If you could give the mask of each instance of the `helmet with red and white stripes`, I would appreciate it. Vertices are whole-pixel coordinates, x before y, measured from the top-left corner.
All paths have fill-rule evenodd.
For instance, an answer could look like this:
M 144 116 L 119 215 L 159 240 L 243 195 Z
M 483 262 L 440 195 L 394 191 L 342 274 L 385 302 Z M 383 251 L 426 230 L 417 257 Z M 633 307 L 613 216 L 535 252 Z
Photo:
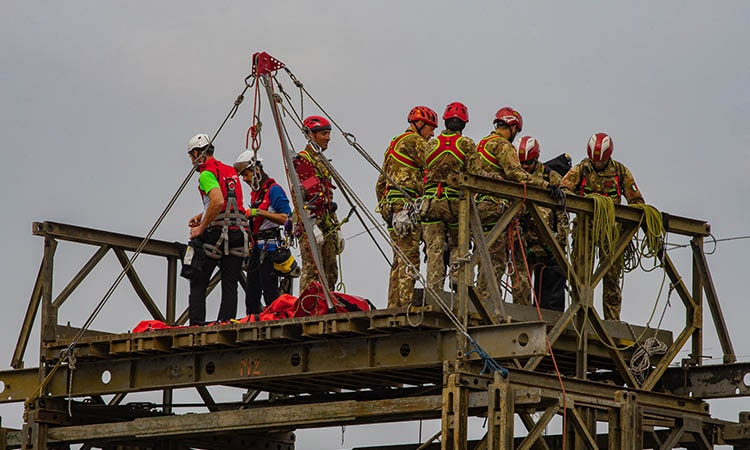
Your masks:
M 604 133 L 597 133 L 592 135 L 588 142 L 587 149 L 588 158 L 593 162 L 607 162 L 611 157 L 613 150 L 613 142 L 611 137 Z
M 537 159 L 540 155 L 540 146 L 537 140 L 530 136 L 523 136 L 520 141 L 518 148 L 518 154 L 520 162 L 525 162 L 531 160 Z
M 518 132 L 520 133 L 523 127 L 523 121 L 522 117 L 519 112 L 511 107 L 507 107 L 500 108 L 496 113 L 494 122 L 497 126 L 497 122 L 502 122 L 510 127 L 514 125 L 516 126 Z

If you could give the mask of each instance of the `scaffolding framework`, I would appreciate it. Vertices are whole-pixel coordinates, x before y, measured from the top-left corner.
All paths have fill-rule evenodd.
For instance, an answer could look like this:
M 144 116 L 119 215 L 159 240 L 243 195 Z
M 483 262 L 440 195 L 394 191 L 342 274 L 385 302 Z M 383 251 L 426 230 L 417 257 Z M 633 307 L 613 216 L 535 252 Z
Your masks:
M 176 298 L 177 262 L 183 251 L 183 244 L 150 240 L 142 252 L 166 260 L 166 293 L 158 295 L 148 292 L 127 255 L 141 245 L 141 238 L 51 222 L 34 223 L 32 233 L 44 239 L 44 255 L 11 362 L 12 369 L 0 372 L 1 402 L 25 402 L 23 430 L 0 429 L 0 448 L 44 449 L 83 444 L 84 448 L 123 449 L 214 449 L 295 448 L 294 429 L 432 419 L 441 419 L 439 442 L 373 447 L 368 449 L 429 448 L 456 449 L 599 449 L 676 448 L 707 449 L 722 444 L 750 450 L 750 415 L 739 410 L 737 422 L 712 419 L 706 399 L 747 396 L 750 365 L 737 362 L 703 250 L 703 240 L 711 230 L 706 222 L 669 215 L 664 224 L 668 232 L 691 238 L 692 266 L 682 274 L 665 251 L 659 256 L 686 313 L 682 330 L 655 330 L 600 318 L 593 302 L 594 289 L 637 232 L 644 212 L 625 206 L 616 206 L 616 218 L 624 230 L 613 254 L 578 274 L 547 227 L 539 232 L 560 263 L 575 293 L 570 306 L 562 313 L 503 303 L 496 285 L 487 299 L 479 298 L 472 286 L 476 263 L 489 264 L 487 249 L 523 207 L 539 219 L 539 208 L 557 207 L 544 190 L 466 174 L 451 181 L 461 186 L 459 214 L 459 254 L 471 256 L 460 265 L 453 312 L 483 351 L 509 371 L 506 379 L 499 372 L 487 373 L 483 358 L 436 305 L 440 303 L 427 292 L 417 296 L 413 307 L 217 326 L 185 327 L 131 334 L 86 331 L 66 360 L 60 358 L 80 330 L 58 323 L 58 309 L 75 300 L 75 289 L 110 251 L 124 269 L 137 297 L 154 319 L 181 326 L 186 322 L 187 310 L 178 314 Z M 69 283 L 55 294 L 52 285 L 55 254 L 58 240 L 94 246 L 96 250 Z M 653 356 L 645 378 L 638 379 L 629 366 L 635 348 L 618 346 L 624 340 L 633 340 L 633 332 L 667 343 L 667 353 Z M 508 198 L 510 206 L 491 232 L 482 231 L 472 198 L 477 191 Z M 702 366 L 704 303 L 715 325 L 725 364 Z M 173 389 L 195 388 L 201 399 L 201 413 L 180 414 L 173 412 Z M 41 329 L 40 367 L 25 368 L 25 352 L 37 317 Z M 243 400 L 229 404 L 215 402 L 208 387 L 226 386 L 244 391 Z M 569 195 L 565 208 L 582 217 L 593 212 L 593 201 Z M 480 441 L 469 441 L 468 417 L 486 418 L 486 433 Z M 148 405 L 125 403 L 129 393 L 159 392 L 163 401 Z M 544 431 L 555 418 L 564 418 L 561 434 L 549 435 Z M 691 352 L 679 367 L 669 367 L 686 346 Z

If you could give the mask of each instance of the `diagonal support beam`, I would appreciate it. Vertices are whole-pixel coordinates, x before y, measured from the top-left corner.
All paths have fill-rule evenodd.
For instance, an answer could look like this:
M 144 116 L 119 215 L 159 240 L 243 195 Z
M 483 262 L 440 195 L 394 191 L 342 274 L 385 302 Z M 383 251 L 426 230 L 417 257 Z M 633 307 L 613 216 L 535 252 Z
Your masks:
M 470 215 L 471 229 L 475 246 L 480 256 L 481 263 L 485 269 L 481 271 L 487 282 L 490 299 L 496 307 L 495 314 L 498 320 L 502 321 L 506 316 L 504 305 L 501 296 L 498 280 L 494 275 L 493 265 L 487 244 L 484 239 L 484 234 L 476 203 L 470 198 Z
M 148 293 L 137 274 L 134 267 L 130 263 L 129 259 L 123 250 L 115 247 L 113 250 L 118 260 L 123 268 L 127 268 L 126 274 L 136 293 L 154 319 L 162 321 L 166 321 L 166 319 L 159 308 Z
M 691 246 L 693 250 L 693 256 L 696 263 L 702 279 L 707 302 L 712 315 L 713 320 L 724 355 L 723 359 L 724 363 L 731 363 L 736 362 L 736 357 L 728 330 L 713 281 L 705 254 L 695 241 L 691 239 Z
M 57 296 L 52 304 L 56 307 L 60 307 L 80 284 L 96 266 L 111 248 L 107 245 L 102 245 L 84 265 L 81 269 Z

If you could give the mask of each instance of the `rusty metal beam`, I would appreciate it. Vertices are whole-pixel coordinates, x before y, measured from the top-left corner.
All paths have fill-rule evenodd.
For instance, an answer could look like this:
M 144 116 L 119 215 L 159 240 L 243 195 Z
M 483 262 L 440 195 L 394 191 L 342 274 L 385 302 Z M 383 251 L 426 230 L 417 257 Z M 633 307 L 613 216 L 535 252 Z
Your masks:
M 750 379 L 750 362 L 729 364 L 694 366 L 689 366 L 667 369 L 661 379 L 659 386 L 677 395 L 703 399 L 750 397 L 750 387 L 747 383 Z
M 163 314 L 150 295 L 141 281 L 135 270 L 135 268 L 130 262 L 130 260 L 122 249 L 114 248 L 113 250 L 123 269 L 127 269 L 126 272 L 127 277 L 136 293 L 146 308 L 154 319 L 166 322 L 166 319 Z
M 42 290 L 44 283 L 45 261 L 44 258 L 40 264 L 39 269 L 22 325 L 10 365 L 15 369 L 20 369 L 24 367 L 24 363 L 23 359 L 33 326 L 34 321 L 40 305 L 42 296 Z
M 506 181 L 502 181 L 476 175 L 462 174 L 458 176 L 452 176 L 448 181 L 454 185 L 466 187 L 474 191 L 510 199 L 528 199 L 541 206 L 553 208 L 560 205 L 551 198 L 546 190 L 539 188 Z M 688 236 L 710 236 L 710 225 L 704 221 L 669 215 L 669 220 L 664 224 L 667 232 Z M 566 210 L 578 213 L 582 212 L 593 214 L 593 200 L 574 195 L 566 195 Z M 622 221 L 640 223 L 643 214 L 642 210 L 623 205 L 615 205 L 615 217 Z
M 488 247 L 485 241 L 483 230 L 477 206 L 473 199 L 470 199 L 470 218 L 473 241 L 483 267 L 482 273 L 487 283 L 487 288 L 489 296 L 489 300 L 496 306 L 495 311 L 496 321 L 502 321 L 505 317 L 504 302 L 501 297 L 501 293 L 499 285 L 499 281 L 495 276 L 494 269 Z M 479 311 L 483 306 L 480 301 L 480 304 L 475 305 Z M 473 265 L 471 269 L 473 273 Z
M 48 386 L 50 397 L 80 396 L 153 390 L 194 386 L 252 384 L 266 381 L 319 376 L 333 376 L 337 373 L 345 374 L 354 371 L 377 373 L 395 369 L 404 370 L 442 366 L 443 361 L 454 360 L 458 354 L 456 330 L 434 330 L 333 340 L 237 346 L 236 330 L 216 330 L 216 342 L 227 342 L 222 348 L 197 352 L 154 355 L 123 359 L 88 361 L 79 357 L 76 368 L 71 374 L 67 366 L 62 366 L 55 374 Z M 545 324 L 539 322 L 496 325 L 470 328 L 469 334 L 492 358 L 506 359 L 546 353 Z M 6 386 L 0 394 L 0 402 L 21 401 L 29 397 L 38 384 L 38 369 L 0 372 L 0 379 Z M 466 355 L 467 360 L 479 360 L 476 354 Z M 108 381 L 101 380 L 106 372 Z M 196 332 L 200 335 L 211 332 Z
M 45 221 L 46 222 L 33 222 L 32 231 L 35 236 L 47 237 L 60 240 L 100 246 L 105 245 L 130 251 L 134 251 L 142 244 L 143 238 L 124 234 L 109 232 L 71 225 Z M 157 256 L 182 258 L 184 244 L 151 239 L 143 248 L 142 253 Z
M 109 251 L 110 247 L 106 245 L 102 245 L 91 257 L 58 295 L 53 302 L 53 306 L 58 307 L 58 309 L 86 277 L 96 266 L 106 254 Z

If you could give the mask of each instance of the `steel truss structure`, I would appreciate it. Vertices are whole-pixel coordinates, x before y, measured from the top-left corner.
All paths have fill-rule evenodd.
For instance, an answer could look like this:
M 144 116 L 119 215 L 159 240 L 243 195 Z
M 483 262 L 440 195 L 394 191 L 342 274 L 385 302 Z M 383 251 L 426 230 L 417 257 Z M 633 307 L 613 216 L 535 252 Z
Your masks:
M 685 310 L 685 326 L 675 334 L 601 319 L 593 304 L 593 290 L 639 229 L 643 212 L 626 206 L 615 207 L 623 232 L 614 254 L 578 274 L 547 228 L 539 231 L 567 273 L 574 293 L 571 306 L 563 313 L 504 303 L 495 279 L 489 298 L 479 298 L 473 288 L 476 263 L 488 263 L 488 247 L 524 206 L 538 219 L 539 209 L 558 206 L 540 189 L 468 175 L 452 180 L 460 186 L 459 252 L 469 256 L 459 265 L 457 292 L 441 300 L 422 292 L 412 307 L 219 326 L 182 327 L 132 334 L 87 331 L 62 360 L 78 329 L 58 323 L 58 309 L 75 300 L 75 289 L 110 251 L 122 265 L 137 296 L 154 319 L 178 326 L 186 323 L 186 310 L 178 315 L 176 296 L 177 262 L 183 251 L 183 244 L 149 240 L 142 252 L 167 260 L 165 296 L 149 294 L 127 256 L 141 245 L 141 238 L 50 222 L 34 223 L 33 234 L 44 238 L 44 255 L 11 363 L 12 369 L 0 372 L 1 402 L 25 402 L 23 430 L 0 429 L 0 448 L 44 449 L 82 444 L 84 448 L 123 449 L 294 449 L 296 429 L 432 419 L 441 419 L 440 441 L 369 449 L 441 448 L 446 449 L 599 449 L 676 448 L 707 449 L 722 444 L 750 450 L 750 413 L 740 412 L 736 423 L 712 418 L 705 399 L 747 396 L 750 365 L 737 363 L 702 247 L 710 228 L 705 222 L 668 215 L 666 231 L 690 237 L 693 254 L 689 276 L 682 275 L 665 251 L 659 256 Z M 58 240 L 96 246 L 92 256 L 65 287 L 53 294 L 53 264 Z M 510 200 L 510 207 L 492 231 L 483 232 L 472 198 L 476 191 L 501 196 Z M 653 355 L 646 376 L 636 378 L 629 364 L 637 347 L 621 345 L 635 336 L 655 337 L 669 346 L 663 355 Z M 702 366 L 703 304 L 707 304 L 723 350 L 724 365 Z M 197 389 L 204 413 L 176 414 L 173 407 L 173 389 Z M 40 367 L 25 368 L 24 356 L 37 316 L 41 330 Z M 221 385 L 243 392 L 240 402 L 217 403 L 208 388 Z M 569 196 L 566 209 L 582 218 L 593 213 L 592 200 Z M 486 418 L 486 433 L 480 441 L 469 441 L 468 417 Z M 161 392 L 161 403 L 126 403 L 129 394 L 139 392 Z M 436 305 L 449 299 L 467 334 L 462 333 Z M 488 357 L 503 365 L 509 375 L 486 371 Z M 690 354 L 679 367 L 669 367 L 679 352 L 689 344 Z M 558 435 L 544 433 L 553 419 L 562 422 Z M 468 336 L 485 354 L 470 346 Z

